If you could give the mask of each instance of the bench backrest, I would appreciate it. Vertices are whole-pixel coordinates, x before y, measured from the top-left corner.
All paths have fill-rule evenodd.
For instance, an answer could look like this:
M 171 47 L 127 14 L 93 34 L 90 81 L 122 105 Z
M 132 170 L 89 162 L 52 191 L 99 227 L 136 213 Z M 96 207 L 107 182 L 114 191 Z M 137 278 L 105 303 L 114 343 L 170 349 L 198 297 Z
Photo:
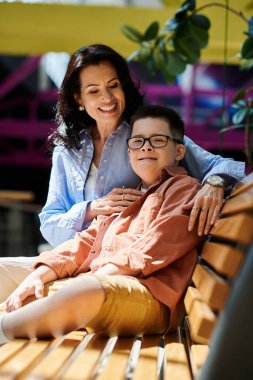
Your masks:
M 193 372 L 197 373 L 198 370 L 208 353 L 210 344 L 210 340 L 220 318 L 220 313 L 223 309 L 235 283 L 245 258 L 246 253 L 253 240 L 253 173 L 252 173 L 234 188 L 233 192 L 227 199 L 219 219 L 216 224 L 212 228 L 209 237 L 202 247 L 198 263 L 193 274 L 192 281 L 192 285 L 188 289 L 185 298 L 185 304 L 186 312 L 185 325 L 188 344 L 192 353 L 192 362 Z

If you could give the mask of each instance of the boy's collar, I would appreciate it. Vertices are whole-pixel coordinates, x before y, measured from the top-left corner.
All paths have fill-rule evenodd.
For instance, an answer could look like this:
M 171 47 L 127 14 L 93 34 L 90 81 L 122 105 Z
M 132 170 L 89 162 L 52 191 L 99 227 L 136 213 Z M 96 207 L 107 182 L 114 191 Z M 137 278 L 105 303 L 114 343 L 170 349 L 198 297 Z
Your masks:
M 160 180 L 163 180 L 167 178 L 168 176 L 168 174 L 173 177 L 174 176 L 179 175 L 183 175 L 188 174 L 184 167 L 178 166 L 166 166 L 162 171 L 160 176 Z
M 179 175 L 187 175 L 188 173 L 184 167 L 178 166 L 173 167 L 169 166 L 162 169 L 162 170 L 159 181 L 156 182 L 149 187 L 149 189 L 155 185 L 156 185 L 165 180 L 169 178 L 167 177 L 173 177 Z M 142 185 L 142 183 L 140 183 L 138 187 L 138 189 L 141 189 Z

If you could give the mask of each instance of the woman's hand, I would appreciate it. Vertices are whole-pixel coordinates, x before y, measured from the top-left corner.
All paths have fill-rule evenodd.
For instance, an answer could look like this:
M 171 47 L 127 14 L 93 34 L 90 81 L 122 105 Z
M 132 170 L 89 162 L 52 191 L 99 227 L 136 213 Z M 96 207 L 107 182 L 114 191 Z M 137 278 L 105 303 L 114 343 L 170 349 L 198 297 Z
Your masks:
M 46 266 L 42 265 L 26 277 L 24 280 L 5 301 L 6 311 L 9 312 L 16 310 L 22 307 L 24 300 L 30 296 L 34 295 L 36 299 L 44 297 L 44 283 L 57 279 L 57 276 L 53 270 Z
M 223 187 L 214 187 L 206 183 L 196 195 L 194 199 L 194 204 L 191 212 L 188 226 L 188 230 L 191 231 L 197 221 L 199 216 L 198 227 L 198 235 L 201 236 L 204 234 L 207 235 L 211 227 L 215 222 L 218 216 L 223 205 L 224 191 Z
M 89 219 L 92 219 L 99 215 L 110 215 L 114 213 L 118 213 L 122 212 L 125 208 L 138 199 L 143 195 L 141 191 L 129 188 L 114 188 L 111 192 L 106 195 L 91 202 L 89 206 L 88 215 Z

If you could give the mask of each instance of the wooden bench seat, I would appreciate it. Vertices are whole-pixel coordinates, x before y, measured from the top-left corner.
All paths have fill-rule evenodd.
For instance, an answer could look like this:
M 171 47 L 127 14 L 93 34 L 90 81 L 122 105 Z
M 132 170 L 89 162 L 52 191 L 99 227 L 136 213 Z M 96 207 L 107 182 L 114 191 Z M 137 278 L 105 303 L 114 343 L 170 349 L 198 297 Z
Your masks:
M 191 283 L 185 295 L 186 318 L 176 332 L 165 337 L 159 336 L 152 336 L 121 338 L 116 337 L 102 338 L 92 334 L 87 334 L 83 331 L 75 331 L 65 336 L 54 339 L 33 341 L 23 340 L 16 340 L 0 347 L 0 379 L 66 379 L 70 380 L 85 379 L 112 380 L 123 379 L 148 380 L 157 379 L 180 380 L 190 380 L 200 375 L 212 355 L 212 338 L 219 327 L 223 315 L 226 310 L 228 300 L 232 298 L 235 286 L 239 280 L 249 248 L 253 241 L 253 175 L 249 175 L 242 183 L 238 183 L 231 195 L 227 200 L 220 218 L 211 231 L 201 250 L 198 263 L 193 274 Z

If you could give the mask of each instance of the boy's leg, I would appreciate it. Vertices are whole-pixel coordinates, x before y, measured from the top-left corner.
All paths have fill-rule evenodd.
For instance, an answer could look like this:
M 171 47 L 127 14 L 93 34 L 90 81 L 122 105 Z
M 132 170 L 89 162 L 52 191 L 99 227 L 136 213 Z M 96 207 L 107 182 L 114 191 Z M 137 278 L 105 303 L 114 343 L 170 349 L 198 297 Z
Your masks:
M 127 336 L 164 333 L 167 330 L 169 321 L 169 311 L 167 307 L 154 298 L 152 294 L 147 287 L 142 284 L 136 279 L 132 277 L 119 275 L 106 275 L 94 274 L 99 280 L 106 293 L 106 299 L 96 317 L 86 325 L 87 332 L 97 332 L 103 335 L 112 336 L 116 335 Z
M 0 303 L 6 300 L 7 298 L 16 288 L 32 270 L 33 265 L 38 257 L 0 257 L 0 279 L 1 283 L 0 290 Z
M 98 279 L 91 275 L 83 275 L 74 279 L 71 284 L 62 288 L 50 296 L 36 301 L 29 304 L 16 311 L 6 314 L 2 323 L 4 335 L 9 339 L 24 337 L 34 338 L 35 337 L 58 336 L 73 330 L 84 326 L 97 315 L 106 297 L 103 289 Z

